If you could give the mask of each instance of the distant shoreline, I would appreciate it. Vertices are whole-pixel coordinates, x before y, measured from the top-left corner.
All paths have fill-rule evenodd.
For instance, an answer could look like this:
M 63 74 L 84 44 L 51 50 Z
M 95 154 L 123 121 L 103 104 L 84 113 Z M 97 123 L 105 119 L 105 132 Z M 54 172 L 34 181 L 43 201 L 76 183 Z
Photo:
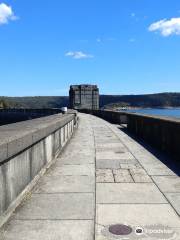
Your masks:
M 162 116 L 174 118 L 180 118 L 180 107 L 165 107 L 167 108 L 163 107 L 164 108 L 160 107 L 162 108 L 136 108 L 124 110 L 119 109 L 118 111 L 121 112 L 133 113 L 142 114 L 151 115 Z
M 161 109 L 180 109 L 180 105 L 179 107 L 173 107 L 167 106 L 165 107 L 135 107 L 121 108 L 116 108 L 119 110 L 146 110 Z

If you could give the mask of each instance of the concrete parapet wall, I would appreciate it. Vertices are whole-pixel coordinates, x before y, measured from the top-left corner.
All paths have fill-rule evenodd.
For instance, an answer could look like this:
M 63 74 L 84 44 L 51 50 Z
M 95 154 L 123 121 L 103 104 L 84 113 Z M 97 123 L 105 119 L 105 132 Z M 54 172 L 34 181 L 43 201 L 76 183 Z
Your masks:
M 126 124 L 127 122 L 127 116 L 126 112 L 121 112 L 106 110 L 96 110 L 85 109 L 81 110 L 78 111 L 89 114 L 92 114 L 112 123 L 119 124 Z
M 117 124 L 127 124 L 128 131 L 139 137 L 139 138 L 144 140 L 148 143 L 160 150 L 167 153 L 175 159 L 180 160 L 180 149 L 179 145 L 180 141 L 180 120 L 174 118 L 155 116 L 140 114 L 124 112 L 120 112 L 105 110 L 88 110 L 84 109 L 86 110 L 81 110 L 81 112 L 92 114 L 96 116 L 100 117 L 110 122 Z
M 33 119 L 47 116 L 55 114 L 61 113 L 61 109 L 0 109 L 0 125 L 2 125 L 14 123 L 21 121 L 24 121 Z
M 128 114 L 128 130 L 142 139 L 154 146 L 158 149 L 162 151 L 167 153 L 174 158 L 179 161 L 180 159 L 180 149 L 179 145 L 180 141 L 180 120 L 173 118 L 154 116 L 135 114 Z
M 47 117 L 6 125 L 0 127 L 0 223 L 2 216 L 26 187 L 36 176 L 41 170 L 44 167 L 48 164 L 58 155 L 72 135 L 77 124 L 77 116 L 75 112 L 63 115 L 58 114 Z

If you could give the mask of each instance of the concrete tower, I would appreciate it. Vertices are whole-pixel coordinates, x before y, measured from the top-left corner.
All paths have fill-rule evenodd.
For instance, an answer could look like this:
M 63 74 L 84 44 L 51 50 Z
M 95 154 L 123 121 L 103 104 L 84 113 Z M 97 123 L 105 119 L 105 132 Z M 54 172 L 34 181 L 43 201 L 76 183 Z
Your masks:
M 75 109 L 99 109 L 99 90 L 97 86 L 98 85 L 71 85 L 70 87 L 69 94 L 70 104 L 70 108 Z

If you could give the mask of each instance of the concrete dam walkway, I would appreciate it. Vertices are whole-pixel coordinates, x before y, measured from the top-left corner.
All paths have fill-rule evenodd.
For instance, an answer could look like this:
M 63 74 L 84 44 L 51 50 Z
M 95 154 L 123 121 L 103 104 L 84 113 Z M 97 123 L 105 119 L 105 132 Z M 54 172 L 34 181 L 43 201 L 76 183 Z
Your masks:
M 0 240 L 88 240 L 139 239 L 173 239 L 180 240 L 180 179 L 176 174 L 157 158 L 129 136 L 117 125 L 113 125 L 103 120 L 93 116 L 84 114 L 79 114 L 79 127 L 63 152 L 40 180 L 33 190 L 16 210 L 9 221 L 0 232 Z

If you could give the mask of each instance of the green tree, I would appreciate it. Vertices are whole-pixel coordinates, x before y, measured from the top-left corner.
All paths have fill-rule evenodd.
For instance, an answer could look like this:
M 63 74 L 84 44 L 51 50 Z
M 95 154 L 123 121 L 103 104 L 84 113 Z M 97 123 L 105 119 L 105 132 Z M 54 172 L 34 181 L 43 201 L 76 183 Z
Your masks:
M 5 109 L 5 108 L 9 108 L 9 104 L 5 101 L 6 100 L 0 99 L 0 108 Z

